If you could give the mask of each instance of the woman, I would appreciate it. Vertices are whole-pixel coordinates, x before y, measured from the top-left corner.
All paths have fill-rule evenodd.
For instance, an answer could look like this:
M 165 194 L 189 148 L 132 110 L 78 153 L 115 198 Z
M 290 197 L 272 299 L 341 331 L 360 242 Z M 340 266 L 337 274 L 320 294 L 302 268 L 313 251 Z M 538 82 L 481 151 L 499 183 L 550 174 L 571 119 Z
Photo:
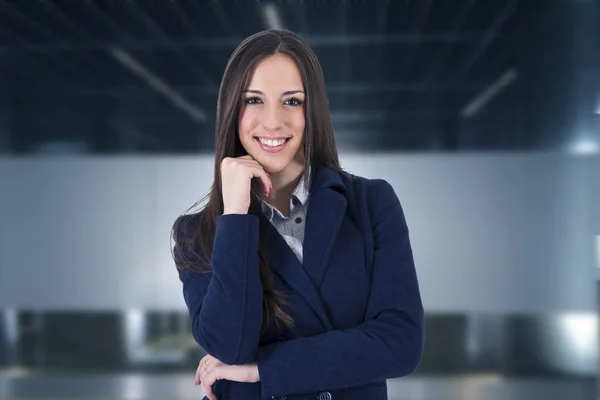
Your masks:
M 341 170 L 333 135 L 323 75 L 315 54 L 299 36 L 289 31 L 271 30 L 258 33 L 244 40 L 233 53 L 225 69 L 217 102 L 215 176 L 207 204 L 199 213 L 179 217 L 172 228 L 175 238 L 174 255 L 196 342 L 209 354 L 199 362 L 195 383 L 203 386 L 208 399 L 319 399 L 370 400 L 387 399 L 386 379 L 411 374 L 421 361 L 424 332 L 423 310 L 404 213 L 393 189 L 386 181 L 357 177 Z

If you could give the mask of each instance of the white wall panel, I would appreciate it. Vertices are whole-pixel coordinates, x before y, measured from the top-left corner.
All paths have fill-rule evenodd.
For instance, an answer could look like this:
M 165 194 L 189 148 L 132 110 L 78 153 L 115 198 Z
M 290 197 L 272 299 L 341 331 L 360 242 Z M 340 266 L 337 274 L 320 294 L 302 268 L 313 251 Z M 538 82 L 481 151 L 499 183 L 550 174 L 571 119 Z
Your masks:
M 594 282 L 598 274 L 594 267 L 593 235 L 599 233 L 598 201 L 600 195 L 597 159 L 569 157 L 557 154 L 462 154 L 458 155 L 342 154 L 342 162 L 346 170 L 359 175 L 385 178 L 394 186 L 403 204 L 409 225 L 425 306 L 430 311 L 479 311 L 500 312 L 595 311 Z M 0 305 L 22 308 L 114 309 L 129 308 L 177 309 L 183 308 L 181 288 L 171 257 L 169 236 L 171 225 L 178 215 L 207 193 L 213 178 L 212 155 L 177 157 L 61 158 L 0 158 Z

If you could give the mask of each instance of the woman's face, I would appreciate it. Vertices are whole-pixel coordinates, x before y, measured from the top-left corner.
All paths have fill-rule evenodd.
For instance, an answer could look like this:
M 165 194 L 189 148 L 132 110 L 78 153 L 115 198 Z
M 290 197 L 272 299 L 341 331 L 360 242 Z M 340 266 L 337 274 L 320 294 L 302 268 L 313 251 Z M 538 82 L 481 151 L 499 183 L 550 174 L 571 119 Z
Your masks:
M 304 89 L 300 73 L 294 61 L 286 55 L 278 54 L 261 60 L 254 69 L 249 84 L 242 92 L 242 106 L 240 111 L 239 124 L 238 128 L 240 140 L 246 152 L 259 162 L 268 173 L 279 173 L 291 165 L 303 164 L 301 150 L 305 125 L 304 103 L 305 99 Z

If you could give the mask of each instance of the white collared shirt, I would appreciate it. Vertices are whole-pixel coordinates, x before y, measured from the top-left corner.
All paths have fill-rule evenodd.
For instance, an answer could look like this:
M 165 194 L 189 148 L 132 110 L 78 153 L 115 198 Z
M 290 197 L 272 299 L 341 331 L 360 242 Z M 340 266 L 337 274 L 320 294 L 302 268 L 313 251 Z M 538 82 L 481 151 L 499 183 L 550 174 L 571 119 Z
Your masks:
M 298 259 L 301 264 L 303 261 L 303 246 L 306 214 L 308 203 L 309 194 L 304 185 L 304 177 L 302 177 L 293 192 L 290 201 L 290 213 L 289 218 L 285 216 L 277 209 L 261 199 L 262 209 L 268 219 L 285 240 Z

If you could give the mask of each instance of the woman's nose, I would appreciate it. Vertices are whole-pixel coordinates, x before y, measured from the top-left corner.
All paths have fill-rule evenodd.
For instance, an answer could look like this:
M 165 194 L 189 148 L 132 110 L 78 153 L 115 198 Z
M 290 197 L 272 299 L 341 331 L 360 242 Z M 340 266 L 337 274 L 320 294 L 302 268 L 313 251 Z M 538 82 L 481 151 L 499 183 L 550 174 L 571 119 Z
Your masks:
M 283 124 L 281 116 L 280 111 L 277 107 L 267 107 L 264 114 L 263 125 L 264 129 L 271 131 L 276 131 L 280 129 Z

